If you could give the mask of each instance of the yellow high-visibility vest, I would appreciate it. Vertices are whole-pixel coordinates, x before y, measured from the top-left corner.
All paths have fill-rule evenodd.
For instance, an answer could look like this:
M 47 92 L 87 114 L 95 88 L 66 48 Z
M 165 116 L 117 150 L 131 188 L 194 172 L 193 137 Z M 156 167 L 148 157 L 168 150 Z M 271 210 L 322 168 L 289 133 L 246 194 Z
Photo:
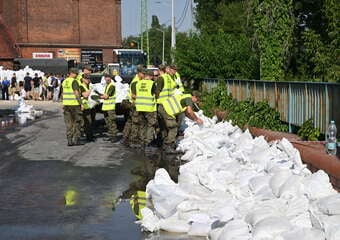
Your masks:
M 133 212 L 138 219 L 142 219 L 142 217 L 141 210 L 146 207 L 146 193 L 143 191 L 137 191 L 136 194 L 132 195 L 130 199 L 130 204 Z
M 157 103 L 160 104 L 167 98 L 173 96 L 176 84 L 173 80 L 169 74 L 164 74 L 160 76 L 163 78 L 164 85 L 162 91 L 161 91 L 157 100 Z
M 131 82 L 129 87 L 129 91 L 128 95 L 130 103 L 131 102 L 133 102 L 132 96 L 132 92 L 131 87 L 133 83 L 139 81 L 140 80 L 138 76 L 139 75 L 136 75 Z
M 81 82 L 82 84 L 82 79 L 84 75 L 84 73 L 79 73 L 76 78 L 76 80 L 80 86 Z
M 137 113 L 138 112 L 155 112 L 156 110 L 156 101 L 155 96 L 151 93 L 154 82 L 151 80 L 146 79 L 142 79 L 137 82 L 136 87 L 136 97 L 135 104 Z
M 176 95 L 166 99 L 162 104 L 167 114 L 172 117 L 175 118 L 176 115 L 185 111 L 187 107 L 182 107 L 181 102 L 181 100 L 186 98 L 190 98 L 193 97 L 189 94 L 183 94 L 181 95 Z
M 62 104 L 66 106 L 79 106 L 79 103 L 77 99 L 75 93 L 74 95 L 74 91 L 72 87 L 73 82 L 76 79 L 72 78 L 69 77 L 65 79 L 62 84 L 63 92 L 63 99 Z
M 180 74 L 177 72 L 176 71 L 174 78 L 175 76 L 175 80 L 174 81 L 176 82 L 178 90 L 179 89 L 183 94 L 185 90 L 184 87 L 184 86 L 181 80 Z
M 86 98 L 82 96 L 81 98 L 83 107 L 85 108 L 83 109 L 90 109 L 89 103 L 88 102 L 88 98 Z M 82 87 L 86 90 L 84 91 L 89 91 L 89 88 L 85 85 L 87 84 L 82 83 L 81 86 L 84 86 Z
M 116 94 L 116 90 L 113 96 L 109 96 L 109 98 L 103 101 L 102 110 L 103 111 L 108 111 L 115 110 Z M 108 91 L 111 86 L 115 86 L 114 85 L 112 82 L 106 86 L 105 91 L 105 92 L 103 93 L 108 94 Z

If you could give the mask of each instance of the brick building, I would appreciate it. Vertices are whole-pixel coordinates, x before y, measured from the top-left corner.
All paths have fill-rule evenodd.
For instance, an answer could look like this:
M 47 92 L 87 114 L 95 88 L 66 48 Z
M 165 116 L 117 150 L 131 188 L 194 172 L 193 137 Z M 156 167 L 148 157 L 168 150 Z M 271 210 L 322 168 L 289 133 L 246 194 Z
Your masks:
M 9 0 L 0 0 L 0 65 L 10 66 L 15 58 L 64 58 L 69 61 L 81 62 L 85 64 L 91 63 L 96 64 L 108 63 L 113 61 L 112 49 L 121 47 L 121 0 Z

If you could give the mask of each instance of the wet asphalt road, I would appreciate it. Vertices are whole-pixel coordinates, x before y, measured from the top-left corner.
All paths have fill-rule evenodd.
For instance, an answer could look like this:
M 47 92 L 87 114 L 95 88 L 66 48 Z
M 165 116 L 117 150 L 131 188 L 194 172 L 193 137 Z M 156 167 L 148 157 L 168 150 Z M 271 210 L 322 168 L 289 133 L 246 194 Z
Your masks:
M 2 130 L 0 137 L 0 150 L 1 154 L 0 167 L 0 239 L 142 239 L 143 235 L 138 226 L 134 224 L 134 217 L 126 200 L 117 205 L 118 198 L 129 188 L 129 183 L 138 178 L 130 173 L 131 169 L 139 165 L 142 160 L 138 153 L 103 141 L 99 138 L 97 142 L 78 147 L 68 148 L 66 146 L 64 125 L 59 104 L 52 103 L 48 104 L 40 103 L 39 107 L 47 111 L 43 118 L 35 121 L 23 128 L 13 127 Z M 76 193 L 74 205 L 70 206 L 65 205 L 65 195 L 72 190 Z
M 143 153 L 103 141 L 101 134 L 95 143 L 89 143 L 83 146 L 71 147 L 66 147 L 65 130 L 60 103 L 33 103 L 45 111 L 45 116 L 30 123 L 25 127 L 12 126 L 0 131 L 0 240 L 66 239 L 181 239 L 180 237 L 164 234 L 148 237 L 141 232 L 139 226 L 134 223 L 135 219 L 126 200 L 120 198 L 126 198 L 137 189 L 143 189 L 148 180 L 152 178 L 154 170 L 159 166 L 160 155 L 145 157 Z M 0 109 L 12 108 L 13 104 L 0 102 Z M 65 200 L 70 192 L 73 193 L 72 204 L 68 204 Z M 131 175 L 131 170 L 138 173 L 143 176 Z

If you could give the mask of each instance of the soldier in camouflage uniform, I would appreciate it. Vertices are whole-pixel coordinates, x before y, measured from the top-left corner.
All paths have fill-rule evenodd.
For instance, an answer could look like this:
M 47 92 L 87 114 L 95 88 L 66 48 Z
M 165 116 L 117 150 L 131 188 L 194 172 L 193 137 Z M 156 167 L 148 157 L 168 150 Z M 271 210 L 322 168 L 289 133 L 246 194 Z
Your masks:
M 112 141 L 110 142 L 115 143 L 119 142 L 117 135 L 116 113 L 115 112 L 116 98 L 116 94 L 114 82 L 113 82 L 111 77 L 108 73 L 103 76 L 105 77 L 106 85 L 104 93 L 99 97 L 104 100 L 102 110 L 104 113 L 105 122 L 108 130 L 109 138 L 105 139 L 108 141 Z
M 124 127 L 122 143 L 128 145 L 128 144 L 132 147 L 138 147 L 140 143 L 139 138 L 139 130 L 138 126 L 139 122 L 138 114 L 135 109 L 134 101 L 135 97 L 135 95 L 133 99 L 131 88 L 133 84 L 135 86 L 138 81 L 144 78 L 143 65 L 138 65 L 137 68 L 137 73 L 135 77 L 133 79 L 130 84 L 129 97 L 129 99 L 123 101 L 123 105 L 124 109 L 128 111 L 129 113 Z
M 62 101 L 64 112 L 64 119 L 66 127 L 66 133 L 68 145 L 69 146 L 81 145 L 80 138 L 80 127 L 82 116 L 82 111 L 83 107 L 80 96 L 79 85 L 75 78 L 77 75 L 77 69 L 73 69 L 71 68 L 69 72 L 69 76 L 63 81 L 62 86 Z
M 156 86 L 152 79 L 153 77 L 153 70 L 145 70 L 145 78 L 139 81 L 134 85 L 132 85 L 132 93 L 135 98 L 135 104 L 137 113 L 138 111 L 139 121 L 139 125 L 141 133 L 143 133 L 139 135 L 144 137 L 143 141 L 146 151 L 153 150 L 154 147 L 150 144 L 154 138 L 155 130 L 157 123 L 157 109 L 155 93 L 156 93 Z

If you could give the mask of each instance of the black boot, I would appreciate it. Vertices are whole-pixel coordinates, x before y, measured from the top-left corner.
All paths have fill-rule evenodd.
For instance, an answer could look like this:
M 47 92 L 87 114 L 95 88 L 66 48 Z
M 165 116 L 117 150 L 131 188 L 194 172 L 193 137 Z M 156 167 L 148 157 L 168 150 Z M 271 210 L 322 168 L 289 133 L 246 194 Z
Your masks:
M 73 146 L 77 146 L 84 145 L 84 143 L 78 138 L 73 138 Z
M 115 144 L 120 142 L 120 138 L 118 137 L 112 137 L 111 139 L 111 143 L 114 143 Z
M 67 138 L 67 146 L 73 146 L 73 143 L 72 138 Z
M 179 152 L 170 145 L 164 145 L 163 148 L 164 153 L 169 154 L 178 154 Z

